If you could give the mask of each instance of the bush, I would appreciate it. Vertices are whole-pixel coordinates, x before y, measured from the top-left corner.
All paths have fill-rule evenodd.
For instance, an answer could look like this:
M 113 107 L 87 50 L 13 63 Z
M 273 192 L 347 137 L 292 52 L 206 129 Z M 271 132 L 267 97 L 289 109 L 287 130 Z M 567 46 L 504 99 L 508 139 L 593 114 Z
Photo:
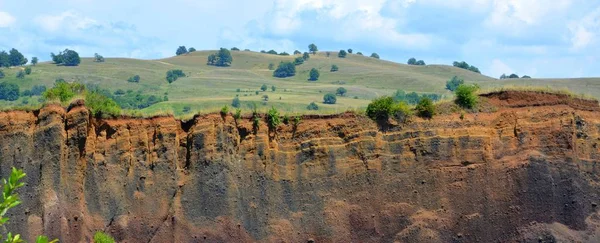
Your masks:
M 268 87 L 266 84 L 263 84 L 260 89 L 264 92 L 265 91 L 269 88 Z
M 276 77 L 282 78 L 294 76 L 296 72 L 296 68 L 294 64 L 290 62 L 281 62 L 276 70 L 274 71 L 273 76 Z
M 30 96 L 38 96 L 43 94 L 46 90 L 46 86 L 40 85 L 34 85 L 31 90 L 30 92 Z
M 480 88 L 476 85 L 466 85 L 462 84 L 456 89 L 455 94 L 456 98 L 455 103 L 464 108 L 471 109 L 475 107 L 478 101 L 478 97 L 475 92 Z
M 267 53 L 269 54 L 276 55 L 278 54 L 277 51 L 273 50 L 269 50 Z
M 191 111 L 191 107 L 189 106 L 184 106 L 182 110 L 183 113 L 187 113 Z
M 267 95 L 263 95 L 262 98 L 264 102 L 265 100 L 265 102 L 269 100 L 269 96 Z
M 410 58 L 407 62 L 408 65 L 416 65 L 417 60 L 414 58 Z
M 325 95 L 324 95 L 323 99 L 323 103 L 328 104 L 335 104 L 337 100 L 336 96 L 333 94 L 329 93 Z
M 355 54 L 362 56 L 363 56 L 363 53 L 362 52 L 358 52 Z
M 26 67 L 25 69 L 25 73 L 26 75 L 30 75 L 32 72 L 32 68 L 30 67 Z
M 16 78 L 20 79 L 24 79 L 26 74 L 23 70 L 19 70 L 16 74 Z
M 222 67 L 226 66 L 230 66 L 233 60 L 230 51 L 224 48 L 220 48 L 220 49 L 217 53 L 209 55 L 208 58 L 207 65 L 221 66 Z
M 354 53 L 353 52 L 353 49 L 349 49 L 346 51 L 350 54 Z
M 194 52 L 196 52 L 196 49 L 194 47 L 190 47 L 188 50 L 189 53 Z
M 510 74 L 508 77 L 508 78 L 513 79 L 519 78 L 519 76 L 513 73 L 514 74 Z
M 238 121 L 241 117 L 241 109 L 237 108 L 239 109 L 236 109 L 236 111 L 233 116 L 235 121 L 237 122 L 237 119 Z
M 431 99 L 433 100 L 431 101 L 437 101 L 441 99 L 441 95 L 433 93 L 420 94 L 420 95 L 415 92 L 412 92 L 407 94 L 405 91 L 401 90 L 397 90 L 393 97 L 395 101 L 402 101 L 408 103 L 406 104 L 414 105 L 418 104 L 418 103 L 422 98 L 427 97 Z
M 239 98 L 238 97 L 234 97 L 231 104 L 232 107 L 239 108 L 241 104 L 239 103 L 241 103 Z
M 77 83 L 67 83 L 63 81 L 57 80 L 53 88 L 47 90 L 43 93 L 43 97 L 47 100 L 52 100 L 57 99 L 62 102 L 66 102 L 73 98 L 76 94 L 81 94 L 85 91 L 85 87 L 81 84 Z
M 308 52 L 304 52 L 303 54 L 303 58 L 305 61 L 309 59 L 310 57 L 309 53 Z
M 480 73 L 479 69 L 477 67 L 469 65 L 468 63 L 464 62 L 465 61 L 459 62 L 455 61 L 454 63 L 453 61 L 453 66 L 456 67 L 464 69 L 475 72 Z
M 372 53 L 370 57 L 378 59 L 381 57 L 376 53 Z
M 236 47 L 232 47 L 231 50 L 232 51 L 240 51 L 240 49 Z
M 119 115 L 121 113 L 121 109 L 119 105 L 115 101 L 108 97 L 98 92 L 93 91 L 91 92 L 87 92 L 85 96 L 85 101 L 86 107 L 88 107 L 94 116 L 100 116 L 102 117 Z
M 267 118 L 266 116 L 268 126 L 270 130 L 275 130 L 280 123 L 281 123 L 280 116 L 278 110 L 273 107 L 267 112 Z
M 123 90 L 121 89 L 120 89 L 117 90 L 113 93 L 116 95 L 123 95 L 127 93 Z
M 295 65 L 299 65 L 303 64 L 305 60 L 301 57 L 297 57 L 296 59 L 295 57 L 294 63 Z
M 284 56 L 289 56 L 289 53 L 288 53 L 284 51 L 284 52 L 279 53 L 279 55 Z
M 97 231 L 94 235 L 94 243 L 115 243 L 114 237 L 113 239 L 110 235 L 109 235 L 103 232 L 99 231 Z
M 427 118 L 432 118 L 435 112 L 435 108 L 431 99 L 430 99 L 426 97 L 422 99 L 421 99 L 415 108 L 415 109 L 420 117 Z
M 0 79 L 4 78 L 5 76 L 4 72 L 1 70 L 0 71 Z
M 344 50 L 340 50 L 338 53 L 338 57 L 341 58 L 345 58 L 347 56 L 347 52 Z
M 130 82 L 139 83 L 140 80 L 140 76 L 139 75 L 135 75 L 131 77 L 126 81 Z
M 187 54 L 188 52 L 187 48 L 184 46 L 179 46 L 177 50 L 176 51 L 176 55 L 178 56 L 183 54 Z
M 330 71 L 333 72 L 335 72 L 339 70 L 338 66 L 334 64 L 331 66 L 331 67 Z
M 390 115 L 392 115 L 393 111 L 394 102 L 393 98 L 386 96 L 385 96 L 373 100 L 367 107 L 366 111 L 366 115 L 372 119 L 374 120 L 383 121 L 387 121 Z
M 276 86 L 272 85 L 274 86 L 271 86 L 272 93 L 273 92 L 277 91 L 276 90 Z
M 228 114 L 229 111 L 229 107 L 226 105 L 222 107 L 220 111 L 221 116 L 224 117 Z
M 94 62 L 103 62 L 105 61 L 104 57 L 100 55 L 97 53 L 95 53 L 94 56 Z
M 336 90 L 336 94 L 340 96 L 346 96 L 344 95 L 348 92 L 347 91 L 344 87 L 340 87 Z
M 409 119 L 412 114 L 412 112 L 409 106 L 404 102 L 400 102 L 393 106 L 393 108 L 392 115 L 395 120 L 400 123 L 405 123 Z
M 0 84 L 0 100 L 4 100 L 13 101 L 18 99 L 20 94 L 19 86 L 15 84 L 4 82 Z
M 269 63 L 268 68 L 270 70 L 274 70 L 274 64 L 273 63 Z
M 167 71 L 166 76 L 166 80 L 170 83 L 174 82 L 175 81 L 180 77 L 185 77 L 185 73 L 181 70 L 177 69 L 178 70 L 171 70 Z
M 459 78 L 456 76 L 455 75 L 452 79 L 446 82 L 446 89 L 451 90 L 449 91 L 454 91 L 462 84 L 464 84 L 464 80 Z
M 309 79 L 310 81 L 314 81 L 318 80 L 318 79 L 320 75 L 319 71 L 315 68 L 312 68 L 310 71 L 309 75 Z
M 527 79 L 531 79 L 531 77 L 527 75 L 525 75 L 520 78 Z
M 318 105 L 314 102 L 311 102 L 307 107 L 308 110 L 319 110 L 319 109 Z
M 294 55 L 298 55 L 302 54 L 300 51 L 296 50 L 294 51 Z

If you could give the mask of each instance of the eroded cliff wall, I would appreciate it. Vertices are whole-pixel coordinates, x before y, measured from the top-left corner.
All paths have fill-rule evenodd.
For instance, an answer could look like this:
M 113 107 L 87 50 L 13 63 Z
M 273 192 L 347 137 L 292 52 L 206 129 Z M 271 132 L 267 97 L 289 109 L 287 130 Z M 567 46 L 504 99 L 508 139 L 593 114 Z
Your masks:
M 308 242 L 414 242 L 577 241 L 600 242 L 600 217 L 598 213 L 600 172 L 600 114 L 596 104 L 556 95 L 529 100 L 531 94 L 505 93 L 486 97 L 499 108 L 493 113 L 467 114 L 462 121 L 457 114 L 440 116 L 432 120 L 415 119 L 412 123 L 382 131 L 369 119 L 349 113 L 332 116 L 306 116 L 295 132 L 290 125 L 282 125 L 274 135 L 263 123 L 255 136 L 249 118 L 235 122 L 231 116 L 205 115 L 184 123 L 170 117 L 142 119 L 93 119 L 85 106 L 66 108 L 49 106 L 35 112 L 13 111 L 0 113 L 0 174 L 5 177 L 13 165 L 27 172 L 26 187 L 19 189 L 24 203 L 12 211 L 9 230 L 22 233 L 29 240 L 42 233 L 65 242 L 88 242 L 96 230 L 104 230 L 121 242 Z

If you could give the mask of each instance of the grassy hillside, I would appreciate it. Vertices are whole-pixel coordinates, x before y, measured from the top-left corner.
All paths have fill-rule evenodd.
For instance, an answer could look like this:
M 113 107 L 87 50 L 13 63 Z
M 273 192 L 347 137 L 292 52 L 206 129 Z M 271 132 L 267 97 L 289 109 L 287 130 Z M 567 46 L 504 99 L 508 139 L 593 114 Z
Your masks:
M 117 58 L 107 58 L 104 63 L 96 63 L 90 58 L 83 58 L 81 64 L 76 67 L 57 66 L 50 63 L 41 63 L 33 68 L 33 73 L 22 80 L 15 78 L 15 74 L 20 68 L 5 69 L 6 78 L 0 80 L 18 84 L 22 90 L 41 84 L 51 87 L 57 78 L 89 84 L 97 84 L 102 88 L 114 91 L 121 89 L 161 97 L 168 96 L 168 100 L 156 104 L 142 110 L 145 115 L 160 112 L 171 112 L 177 115 L 184 115 L 183 108 L 188 106 L 192 112 L 199 111 L 204 112 L 215 111 L 224 105 L 229 105 L 235 96 L 239 95 L 243 109 L 248 109 L 249 103 L 257 103 L 260 110 L 274 106 L 288 113 L 308 113 L 306 106 L 313 101 L 320 105 L 319 113 L 340 112 L 349 109 L 363 108 L 375 97 L 392 94 L 397 90 L 436 93 L 451 97 L 451 93 L 445 90 L 445 82 L 454 75 L 461 77 L 468 83 L 479 83 L 484 89 L 506 85 L 529 85 L 567 88 L 579 93 L 586 93 L 596 97 L 600 96 L 600 84 L 593 79 L 551 80 L 524 79 L 506 80 L 499 80 L 450 66 L 440 65 L 412 66 L 351 54 L 344 58 L 338 58 L 335 51 L 328 58 L 324 51 L 312 56 L 309 60 L 297 67 L 297 72 L 295 77 L 281 79 L 272 77 L 273 71 L 268 69 L 269 62 L 276 65 L 281 61 L 292 61 L 296 56 L 283 56 L 241 51 L 232 51 L 233 63 L 230 67 L 216 67 L 206 65 L 207 56 L 216 51 L 199 51 L 190 54 L 157 60 L 144 60 Z M 330 92 L 334 94 L 337 87 L 344 87 L 349 91 L 345 97 L 339 97 L 336 105 L 322 104 L 323 95 Z M 165 73 L 172 69 L 182 69 L 188 76 L 169 84 L 165 79 Z M 307 81 L 310 68 L 318 68 L 321 75 L 318 81 Z M 23 104 L 23 97 L 16 101 L 0 103 L 5 107 Z M 126 80 L 133 75 L 139 75 L 141 79 L 140 83 L 130 83 Z M 268 91 L 256 93 L 264 83 L 269 87 Z M 333 63 L 339 67 L 338 72 L 330 72 L 330 68 Z M 38 101 L 36 96 L 26 100 L 30 104 L 34 104 Z M 266 93 L 270 100 L 263 105 L 262 98 Z M 271 91 L 271 86 L 276 86 L 276 92 Z

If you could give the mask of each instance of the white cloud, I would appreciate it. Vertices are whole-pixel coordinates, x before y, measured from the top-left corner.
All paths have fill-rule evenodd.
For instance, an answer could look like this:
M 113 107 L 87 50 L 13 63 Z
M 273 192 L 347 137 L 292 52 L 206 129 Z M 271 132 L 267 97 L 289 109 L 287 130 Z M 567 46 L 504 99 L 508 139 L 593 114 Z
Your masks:
M 545 18 L 554 18 L 562 12 L 565 12 L 571 4 L 573 0 L 552 0 L 552 2 L 548 2 L 547 0 L 493 0 L 493 5 L 491 13 L 485 23 L 489 26 L 498 28 L 513 32 L 518 32 L 518 31 L 533 25 L 543 24 Z
M 489 68 L 489 74 L 497 78 L 501 76 L 503 74 L 509 75 L 515 72 L 514 71 L 510 66 L 509 66 L 500 60 L 498 59 L 494 59 L 491 64 Z
M 0 28 L 4 28 L 12 26 L 16 21 L 16 19 L 11 15 L 9 13 L 0 11 Z
M 600 7 L 593 11 L 576 21 L 573 21 L 570 23 L 568 28 L 572 35 L 570 39 L 572 45 L 572 49 L 576 50 L 580 50 L 592 44 L 596 39 L 598 32 L 600 32 Z
M 55 32 L 59 30 L 79 30 L 86 29 L 91 27 L 98 26 L 98 22 L 91 18 L 83 16 L 78 13 L 74 11 L 70 10 L 57 15 L 42 15 L 35 18 L 35 23 L 39 25 L 43 30 L 51 32 Z

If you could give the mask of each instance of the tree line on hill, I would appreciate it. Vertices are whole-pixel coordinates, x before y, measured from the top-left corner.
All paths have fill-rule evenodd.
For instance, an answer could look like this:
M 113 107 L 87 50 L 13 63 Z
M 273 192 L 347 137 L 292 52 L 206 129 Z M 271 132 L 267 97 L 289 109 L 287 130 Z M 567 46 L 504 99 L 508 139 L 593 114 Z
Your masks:
M 506 74 L 502 74 L 499 79 L 516 79 L 521 78 L 526 79 L 530 79 L 531 77 L 527 75 L 525 75 L 521 77 L 520 77 L 516 74 L 512 73 L 514 74 L 511 74 L 507 76 Z

